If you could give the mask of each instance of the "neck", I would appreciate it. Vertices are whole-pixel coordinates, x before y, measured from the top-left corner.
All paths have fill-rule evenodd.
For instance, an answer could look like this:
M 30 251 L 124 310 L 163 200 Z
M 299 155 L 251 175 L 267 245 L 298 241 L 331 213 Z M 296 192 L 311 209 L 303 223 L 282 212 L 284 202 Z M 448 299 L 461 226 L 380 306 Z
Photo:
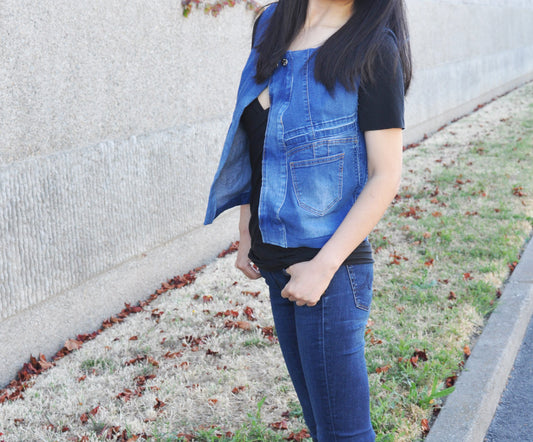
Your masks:
M 344 25 L 352 15 L 353 7 L 353 0 L 308 0 L 307 16 L 305 21 L 304 28 L 323 27 L 334 28 L 338 29 Z

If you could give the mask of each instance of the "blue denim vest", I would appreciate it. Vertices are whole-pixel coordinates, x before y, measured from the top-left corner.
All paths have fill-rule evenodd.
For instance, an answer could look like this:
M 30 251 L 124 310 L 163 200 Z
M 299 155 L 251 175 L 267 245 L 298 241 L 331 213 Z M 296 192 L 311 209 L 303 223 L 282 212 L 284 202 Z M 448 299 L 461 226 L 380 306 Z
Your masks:
M 358 125 L 357 106 L 358 100 L 357 91 L 349 92 L 338 82 L 333 97 L 323 85 L 314 79 L 314 48 L 287 52 L 270 78 L 259 84 L 254 81 L 257 53 L 253 48 L 242 73 L 232 121 L 227 134 L 218 168 L 211 189 L 204 224 L 209 224 L 222 212 L 232 207 L 249 203 L 251 184 L 251 170 L 247 135 L 239 122 L 244 109 L 268 86 L 271 104 L 265 137 L 262 170 L 262 180 L 259 207 L 259 226 L 264 242 L 284 247 L 305 247 L 321 248 L 341 223 L 359 195 L 368 178 L 366 147 L 364 137 Z M 264 11 L 257 26 L 258 42 L 274 9 L 274 5 Z

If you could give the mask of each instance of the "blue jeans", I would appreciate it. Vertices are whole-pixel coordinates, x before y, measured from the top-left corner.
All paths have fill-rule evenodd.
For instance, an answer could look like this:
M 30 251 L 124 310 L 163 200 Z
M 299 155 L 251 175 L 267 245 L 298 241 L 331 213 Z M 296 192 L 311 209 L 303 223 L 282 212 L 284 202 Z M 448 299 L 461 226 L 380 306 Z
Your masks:
M 314 441 L 331 442 L 341 441 L 360 442 L 375 441 L 375 435 L 370 421 L 368 376 L 364 354 L 364 335 L 372 297 L 373 264 L 342 265 L 318 303 L 313 307 L 299 306 L 281 296 L 281 291 L 290 278 L 286 271 L 269 272 L 260 270 L 269 288 L 275 326 L 283 356 L 300 402 L 305 420 Z

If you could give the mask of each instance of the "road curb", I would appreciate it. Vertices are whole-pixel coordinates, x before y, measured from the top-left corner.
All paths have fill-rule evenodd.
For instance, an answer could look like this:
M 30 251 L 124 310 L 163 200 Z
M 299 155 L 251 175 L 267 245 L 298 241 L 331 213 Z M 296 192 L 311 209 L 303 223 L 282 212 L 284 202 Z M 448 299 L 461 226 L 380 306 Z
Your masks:
M 524 336 L 533 313 L 533 239 L 530 239 L 514 271 L 505 286 L 497 307 L 491 315 L 473 349 L 471 354 L 455 384 L 455 391 L 449 396 L 426 438 L 426 442 L 444 442 L 448 441 L 467 442 L 482 442 L 492 420 Z

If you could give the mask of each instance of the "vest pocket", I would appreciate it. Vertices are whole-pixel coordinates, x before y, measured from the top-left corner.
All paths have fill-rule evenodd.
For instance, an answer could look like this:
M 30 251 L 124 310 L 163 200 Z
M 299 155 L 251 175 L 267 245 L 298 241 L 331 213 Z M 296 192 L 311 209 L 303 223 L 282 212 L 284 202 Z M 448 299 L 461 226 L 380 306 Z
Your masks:
M 344 152 L 336 155 L 290 162 L 290 167 L 294 192 L 299 206 L 303 209 L 313 214 L 320 216 L 324 215 L 334 207 L 340 200 L 342 196 L 343 174 L 343 168 Z

